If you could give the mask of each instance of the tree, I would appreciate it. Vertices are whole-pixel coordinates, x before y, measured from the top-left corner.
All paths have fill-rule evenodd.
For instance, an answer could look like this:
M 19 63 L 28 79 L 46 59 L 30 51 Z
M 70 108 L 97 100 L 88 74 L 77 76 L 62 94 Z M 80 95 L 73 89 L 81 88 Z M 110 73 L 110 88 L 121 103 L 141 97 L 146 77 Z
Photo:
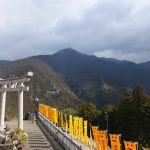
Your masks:
M 117 121 L 117 127 L 119 132 L 123 133 L 125 139 L 129 140 L 133 140 L 141 142 L 144 145 L 148 144 L 150 145 L 150 103 L 150 98 L 145 92 L 144 88 L 141 86 L 137 86 L 132 92 L 130 91 L 126 92 L 123 96 L 121 100 L 119 105 L 117 107 L 115 116 Z
M 80 104 L 79 111 L 79 116 L 84 118 L 84 120 L 88 120 L 92 125 L 98 125 L 98 120 L 97 122 L 98 115 L 102 112 L 98 110 L 97 110 L 95 105 L 91 103 L 85 103 L 81 105 Z
M 126 91 L 122 97 L 119 104 L 116 106 L 115 107 L 107 106 L 104 107 L 100 116 L 98 120 L 100 129 L 106 129 L 106 121 L 104 117 L 105 115 L 105 111 L 109 112 L 108 113 L 109 119 L 109 132 L 112 133 L 122 134 L 122 137 L 126 140 L 136 141 L 140 142 L 143 146 L 150 147 L 150 96 L 147 95 L 143 87 L 142 86 L 138 86 L 133 90 L 132 91 L 130 90 Z
M 77 111 L 71 108 L 65 108 L 67 109 L 63 109 L 62 112 L 63 112 L 69 116 L 69 115 L 73 115 L 73 116 L 77 114 Z

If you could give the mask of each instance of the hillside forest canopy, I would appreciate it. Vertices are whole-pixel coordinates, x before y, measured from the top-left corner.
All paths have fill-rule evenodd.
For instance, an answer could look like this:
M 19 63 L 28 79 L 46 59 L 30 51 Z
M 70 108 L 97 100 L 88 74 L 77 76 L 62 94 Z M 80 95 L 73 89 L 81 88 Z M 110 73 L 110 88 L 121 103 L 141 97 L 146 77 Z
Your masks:
M 105 114 L 106 111 L 108 114 L 109 123 L 108 126 L 108 132 L 111 133 L 118 134 L 122 134 L 122 138 L 125 140 L 132 141 L 138 141 L 140 146 L 150 147 L 150 96 L 146 94 L 145 90 L 142 86 L 138 86 L 133 90 L 127 90 L 123 95 L 118 105 L 107 105 L 102 108 L 103 109 L 97 109 L 95 105 L 91 103 L 85 103 L 80 105 L 79 109 L 75 113 L 75 110 L 67 109 L 63 110 L 66 112 L 71 113 L 74 115 L 78 115 L 86 120 L 88 120 L 92 125 L 97 126 L 98 126 L 98 128 L 102 130 L 106 130 L 107 128 Z

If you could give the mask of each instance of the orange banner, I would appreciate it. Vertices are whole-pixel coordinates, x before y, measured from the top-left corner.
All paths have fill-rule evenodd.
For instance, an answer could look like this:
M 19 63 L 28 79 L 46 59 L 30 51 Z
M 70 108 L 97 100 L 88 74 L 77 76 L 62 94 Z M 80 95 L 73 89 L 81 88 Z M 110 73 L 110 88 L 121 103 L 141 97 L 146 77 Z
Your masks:
M 137 142 L 125 141 L 124 140 L 125 150 L 137 150 L 138 144 Z
M 121 135 L 112 134 L 108 134 L 110 135 L 111 149 L 114 150 L 120 150 L 121 148 L 120 139 Z
M 99 150 L 99 146 L 98 137 L 98 131 L 97 127 L 92 126 L 92 131 L 94 139 L 96 146 L 96 150 Z
M 107 131 L 100 130 L 102 131 L 98 131 L 98 137 L 100 144 L 100 150 L 108 150 L 107 137 Z

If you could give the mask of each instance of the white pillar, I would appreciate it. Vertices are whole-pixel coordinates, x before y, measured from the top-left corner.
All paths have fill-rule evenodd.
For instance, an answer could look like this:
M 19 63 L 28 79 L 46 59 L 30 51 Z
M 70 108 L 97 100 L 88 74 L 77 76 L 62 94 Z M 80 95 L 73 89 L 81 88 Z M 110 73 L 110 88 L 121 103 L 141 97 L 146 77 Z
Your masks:
M 19 91 L 18 94 L 18 128 L 24 129 L 23 128 L 23 91 Z
M 4 128 L 4 124 L 5 112 L 6 98 L 6 91 L 2 91 L 1 94 L 1 106 L 0 119 L 0 130 L 1 132 Z

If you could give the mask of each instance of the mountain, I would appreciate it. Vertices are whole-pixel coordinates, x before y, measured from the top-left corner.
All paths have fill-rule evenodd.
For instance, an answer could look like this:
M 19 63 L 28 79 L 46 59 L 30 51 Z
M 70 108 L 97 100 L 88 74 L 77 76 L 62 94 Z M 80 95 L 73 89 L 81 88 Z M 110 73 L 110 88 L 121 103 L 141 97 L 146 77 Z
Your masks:
M 25 92 L 24 101 L 24 111 L 25 113 L 30 111 L 31 112 L 33 107 L 32 103 L 35 99 L 35 97 L 39 98 L 39 101 L 50 105 L 54 107 L 56 107 L 60 109 L 63 108 L 70 107 L 77 108 L 80 103 L 79 99 L 77 97 L 70 89 L 65 83 L 61 77 L 59 77 L 51 67 L 44 63 L 36 59 L 32 58 L 28 58 L 26 59 L 18 60 L 3 64 L 0 65 L 0 77 L 3 78 L 8 78 L 14 76 L 21 76 L 25 75 L 28 71 L 32 71 L 34 74 L 33 78 L 32 76 L 30 83 L 25 83 L 30 86 L 30 92 Z M 16 116 L 16 109 L 17 97 L 17 93 L 13 92 L 15 93 L 7 93 L 7 97 L 6 118 L 12 118 Z
M 150 61 L 146 62 L 139 64 L 141 66 L 145 68 L 146 69 L 150 69 Z
M 93 102 L 99 107 L 106 104 L 113 103 L 117 103 L 117 102 L 124 91 L 128 88 L 133 88 L 139 84 L 144 86 L 148 90 L 150 90 L 150 69 L 148 66 L 127 61 L 121 61 L 113 59 L 108 58 L 99 58 L 95 56 L 92 56 L 80 53 L 74 49 L 68 48 L 59 51 L 52 55 L 42 55 L 34 57 L 35 58 L 46 63 L 50 66 L 60 75 L 75 94 L 80 98 L 87 101 Z
M 10 62 L 9 60 L 0 60 L 0 64 L 4 64 Z
M 0 64 L 0 77 L 6 78 L 6 77 L 23 75 L 30 70 L 34 72 L 34 76 L 30 83 L 31 91 L 27 98 L 38 97 L 42 101 L 55 107 L 63 108 L 66 107 L 77 107 L 82 102 L 79 99 L 90 102 L 95 103 L 99 108 L 107 104 L 116 104 L 120 99 L 120 97 L 126 89 L 133 89 L 137 85 L 143 85 L 147 91 L 150 91 L 150 66 L 150 62 L 146 62 L 141 64 L 137 64 L 132 62 L 126 61 L 120 61 L 115 59 L 109 58 L 99 58 L 95 56 L 86 55 L 79 52 L 71 48 L 67 48 L 59 51 L 52 55 L 43 55 L 35 56 L 28 58 L 20 60 L 13 61 Z M 7 101 L 14 104 L 14 101 L 10 102 L 11 98 Z
M 120 60 L 122 61 L 112 58 L 101 57 L 100 59 L 107 61 L 118 63 L 133 63 L 128 61 L 124 60 Z

